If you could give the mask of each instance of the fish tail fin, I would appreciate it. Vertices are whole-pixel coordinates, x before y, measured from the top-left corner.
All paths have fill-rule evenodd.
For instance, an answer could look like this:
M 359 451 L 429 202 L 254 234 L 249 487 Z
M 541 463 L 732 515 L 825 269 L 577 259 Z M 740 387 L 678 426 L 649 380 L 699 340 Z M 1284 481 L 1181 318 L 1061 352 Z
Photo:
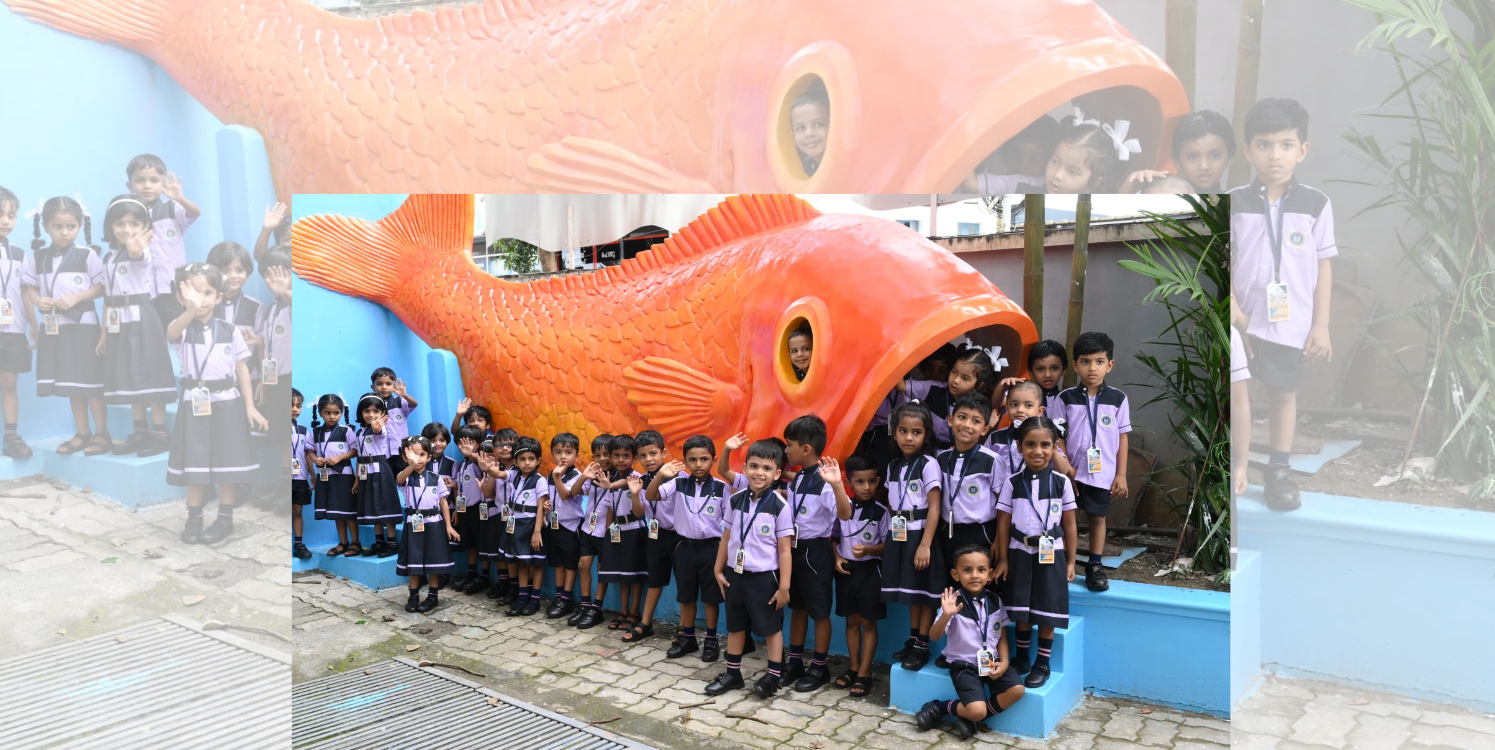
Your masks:
M 387 305 L 401 284 L 418 276 L 429 263 L 445 255 L 470 254 L 474 214 L 473 195 L 412 195 L 398 210 L 375 222 L 334 215 L 317 215 L 294 222 L 292 233 L 292 258 L 294 271 L 306 280 L 334 291 Z
M 79 36 L 105 42 L 111 42 L 142 52 L 153 49 L 161 42 L 175 19 L 182 14 L 174 0 L 12 0 L 4 0 L 11 10 L 33 21 Z

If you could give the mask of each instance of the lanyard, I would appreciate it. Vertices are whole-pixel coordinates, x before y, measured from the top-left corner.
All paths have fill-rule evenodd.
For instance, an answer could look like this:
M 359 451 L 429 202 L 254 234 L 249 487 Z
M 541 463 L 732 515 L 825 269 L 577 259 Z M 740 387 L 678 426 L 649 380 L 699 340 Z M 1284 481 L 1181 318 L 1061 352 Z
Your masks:
M 752 529 L 753 519 L 757 513 L 757 508 L 763 498 L 768 497 L 773 490 L 771 488 L 764 491 L 763 495 L 757 498 L 753 497 L 751 490 L 747 490 L 748 496 L 747 508 L 739 514 L 738 520 L 741 528 L 739 535 L 739 552 L 745 552 L 745 543 Z
M 871 520 L 867 520 L 866 516 L 864 515 L 857 519 L 863 521 L 862 525 L 851 535 L 854 544 L 860 540 L 860 536 L 868 527 L 878 523 L 880 519 L 875 518 Z M 870 512 L 873 510 L 872 503 L 869 502 L 865 507 L 857 507 L 855 511 L 866 511 Z M 848 525 L 843 528 L 849 528 L 850 520 L 839 522 Z
M 407 479 L 406 487 L 410 500 L 409 510 L 413 513 L 420 513 L 420 504 L 425 495 L 427 490 L 434 486 L 435 478 L 428 468 L 417 475 L 413 475 Z
M 242 293 L 233 299 L 225 299 L 219 303 L 216 313 L 222 313 L 214 316 L 232 324 L 237 324 L 237 314 L 240 302 L 242 301 Z
M 1006 460 L 1009 468 L 1009 476 L 1019 473 L 1023 462 L 1021 455 L 1020 448 L 1016 443 L 1012 428 L 1007 431 L 1007 437 L 1006 441 L 1007 451 L 1007 456 Z M 1015 456 L 1018 460 L 1013 460 Z
M 8 296 L 9 292 L 9 283 L 14 274 L 13 270 L 9 269 L 9 261 L 11 261 L 11 246 L 6 239 L 0 238 L 0 270 L 0 290 L 0 296 Z
M 808 475 L 814 474 L 818 475 L 819 466 L 817 465 L 807 468 L 802 468 L 800 475 L 796 477 L 796 487 L 791 489 L 791 498 L 795 498 L 792 510 L 793 518 L 798 519 L 800 509 L 804 506 L 806 497 L 802 492 L 808 481 Z
M 199 357 L 196 349 L 192 349 L 193 359 L 196 366 L 197 375 L 196 379 L 200 381 L 205 381 L 205 367 L 208 361 L 211 357 L 213 347 L 215 343 L 212 333 L 212 324 L 203 322 L 202 327 L 203 339 L 205 344 L 203 356 Z
M 653 477 L 656 472 L 649 472 L 642 475 L 641 479 L 644 486 L 640 491 L 643 503 L 648 509 L 645 515 L 646 519 L 655 519 L 658 517 L 657 508 L 658 501 L 649 501 L 647 498 L 647 487 L 652 481 Z
M 989 625 L 996 612 L 988 611 L 986 606 L 987 598 L 984 593 L 979 598 L 974 600 L 962 588 L 962 597 L 975 613 L 975 618 L 978 624 L 982 649 L 987 649 L 989 634 Z
M 911 512 L 915 510 L 910 503 L 909 507 L 904 508 L 904 502 L 907 498 L 907 487 L 909 479 L 913 473 L 915 461 L 911 460 L 905 466 L 902 479 L 899 483 L 899 498 L 897 507 L 893 508 L 901 515 L 905 511 Z M 920 468 L 922 471 L 922 464 Z
M 274 353 L 276 349 L 275 343 L 276 339 L 275 332 L 276 318 L 282 306 L 278 298 L 271 304 L 269 312 L 265 320 L 267 320 L 265 342 L 266 358 L 275 359 Z
M 62 267 L 75 247 L 70 244 L 67 248 L 59 252 L 51 252 L 55 247 L 49 249 L 46 259 L 52 262 L 52 270 L 51 275 L 48 281 L 46 298 L 54 298 L 55 286 L 57 278 L 60 275 Z
M 1270 202 L 1265 200 L 1265 185 L 1262 189 L 1266 210 L 1266 225 L 1274 262 L 1274 282 L 1280 282 L 1280 277 L 1282 254 L 1283 226 L 1286 200 L 1293 190 L 1294 185 L 1289 185 L 1279 200 L 1275 228 L 1272 219 Z
M 696 507 L 691 507 L 688 497 L 685 502 L 687 508 L 692 515 L 698 515 L 714 499 L 719 496 L 715 494 L 717 481 L 709 477 L 703 482 L 696 482 L 693 480 L 689 483 L 697 485 L 696 490 L 696 497 L 701 497 L 701 491 L 705 490 L 708 494 L 705 495 L 702 503 Z
M 1090 448 L 1098 448 L 1097 442 L 1098 430 L 1098 426 L 1099 396 L 1103 394 L 1107 386 L 1103 383 L 1093 398 L 1087 395 L 1086 409 L 1086 413 L 1089 424 L 1091 437 Z
M 1036 500 L 1041 499 L 1033 496 L 1038 494 L 1037 485 L 1041 473 L 1034 473 L 1026 470 L 1023 476 L 1024 485 L 1029 494 L 1028 501 L 1035 518 L 1038 518 L 1039 513 Z M 1050 527 L 1050 504 L 1045 504 L 1040 533 L 1045 533 Z M 1054 478 L 1052 469 L 1046 468 L 1050 496 L 1048 500 L 1052 501 L 1054 493 Z M 1027 484 L 1031 478 L 1032 485 Z
M 330 457 L 326 453 L 329 444 L 333 441 L 335 431 L 342 425 L 333 425 L 325 427 L 320 439 L 315 439 L 315 445 L 314 449 L 317 456 L 325 459 Z
M 953 487 L 949 482 L 954 473 L 944 472 L 945 466 L 941 464 L 941 472 L 946 484 L 946 494 L 949 499 L 947 504 L 949 509 L 948 535 L 953 539 L 953 530 L 956 499 L 959 498 L 963 482 L 969 473 L 973 457 L 978 453 L 979 445 L 974 447 L 962 458 L 959 452 L 954 450 L 950 451 L 952 470 L 955 460 L 962 460 L 961 472 Z
M 525 490 L 534 489 L 537 484 L 539 476 L 538 471 L 527 476 L 521 474 L 516 479 L 514 483 L 513 497 L 516 499 L 515 506 L 522 509 L 528 508 L 527 506 L 517 502 L 521 493 Z

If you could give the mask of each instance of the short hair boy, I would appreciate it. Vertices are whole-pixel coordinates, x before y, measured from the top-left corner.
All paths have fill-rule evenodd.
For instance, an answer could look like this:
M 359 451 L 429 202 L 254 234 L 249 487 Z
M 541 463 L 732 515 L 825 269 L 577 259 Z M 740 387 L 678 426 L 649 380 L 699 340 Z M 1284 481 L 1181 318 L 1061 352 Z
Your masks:
M 1073 362 L 1081 383 L 1060 393 L 1068 426 L 1065 441 L 1080 507 L 1087 515 L 1090 527 L 1090 552 L 1086 568 L 1086 585 L 1090 591 L 1106 591 L 1109 586 L 1102 562 L 1106 533 L 1106 516 L 1111 495 L 1127 496 L 1128 434 L 1131 430 L 1128 399 L 1122 391 L 1105 383 L 1105 378 L 1114 366 L 1114 342 L 1103 332 L 1086 332 L 1076 339 L 1073 348 Z

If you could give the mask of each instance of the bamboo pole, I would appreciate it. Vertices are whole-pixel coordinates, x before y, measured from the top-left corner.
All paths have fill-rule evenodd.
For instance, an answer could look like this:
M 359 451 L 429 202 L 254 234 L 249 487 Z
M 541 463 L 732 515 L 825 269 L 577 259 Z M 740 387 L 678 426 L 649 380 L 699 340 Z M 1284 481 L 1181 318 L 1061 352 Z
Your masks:
M 1264 0 L 1242 0 L 1242 10 L 1238 50 L 1234 105 L 1232 123 L 1238 141 L 1236 154 L 1231 163 L 1226 186 L 1246 184 L 1250 176 L 1250 168 L 1246 160 L 1245 149 L 1240 147 L 1245 138 L 1245 113 L 1256 103 L 1261 51 L 1261 31 Z
M 1042 339 L 1043 281 L 1043 263 L 1045 232 L 1045 196 L 1039 194 L 1025 196 L 1024 231 L 1024 295 L 1023 304 L 1025 312 L 1033 322 L 1040 339 Z
M 1188 101 L 1192 104 L 1195 100 L 1197 31 L 1198 16 L 1196 0 L 1168 0 L 1166 7 L 1165 26 L 1165 55 L 1167 63 L 1183 87 Z
M 1083 331 L 1083 317 L 1085 282 L 1088 260 L 1088 241 L 1092 203 L 1090 194 L 1079 194 L 1077 202 L 1074 244 L 1072 255 L 1072 268 L 1070 288 L 1066 347 L 1072 349 L 1074 342 Z M 1063 386 L 1067 388 L 1076 384 L 1076 372 L 1074 368 L 1068 368 L 1064 377 Z

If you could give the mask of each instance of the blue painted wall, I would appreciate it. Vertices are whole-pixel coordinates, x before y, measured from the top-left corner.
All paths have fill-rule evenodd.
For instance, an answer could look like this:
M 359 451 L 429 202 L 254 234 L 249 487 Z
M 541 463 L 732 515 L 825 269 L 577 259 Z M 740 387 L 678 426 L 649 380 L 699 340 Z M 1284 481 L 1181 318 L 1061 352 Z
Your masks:
M 1260 661 L 1268 671 L 1350 682 L 1419 698 L 1459 703 L 1481 711 L 1495 711 L 1495 650 L 1484 645 L 1495 628 L 1495 514 L 1310 493 L 1304 493 L 1302 509 L 1282 514 L 1264 506 L 1258 486 L 1239 500 L 1239 544 L 1260 551 Z M 1428 658 L 1415 658 L 1430 649 L 1436 654 Z
M 157 153 L 182 179 L 186 196 L 198 204 L 204 212 L 187 234 L 187 261 L 202 261 L 211 245 L 229 238 L 250 248 L 260 228 L 265 205 L 274 199 L 263 143 L 256 132 L 237 127 L 226 128 L 153 63 L 137 54 L 32 24 L 0 4 L 0 46 L 9 62 L 3 97 L 4 148 L 0 148 L 0 183 L 20 196 L 21 214 L 10 242 L 28 247 L 33 234 L 29 212 L 50 196 L 81 194 L 85 207 L 100 222 L 109 199 L 125 191 L 125 166 L 131 157 L 144 152 Z M 21 431 L 29 440 L 73 434 L 66 398 L 36 399 L 33 375 L 21 377 Z M 257 273 L 246 286 L 246 293 L 264 300 L 270 297 Z M 103 227 L 94 226 L 94 239 L 99 241 Z

